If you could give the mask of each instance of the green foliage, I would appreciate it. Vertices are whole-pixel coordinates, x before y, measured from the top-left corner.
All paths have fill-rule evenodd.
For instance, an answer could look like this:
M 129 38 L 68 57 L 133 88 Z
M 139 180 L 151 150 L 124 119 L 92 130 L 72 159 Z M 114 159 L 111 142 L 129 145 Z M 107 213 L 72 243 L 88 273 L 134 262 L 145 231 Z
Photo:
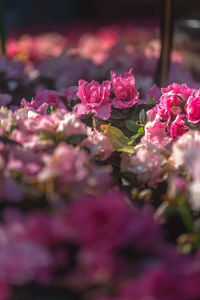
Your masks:
M 48 115 L 55 111 L 55 109 L 53 105 L 49 105 L 46 110 L 46 112 Z
M 134 153 L 134 141 L 124 135 L 122 131 L 116 127 L 108 125 L 101 125 L 101 129 L 102 131 L 110 142 L 115 150 L 120 152 L 124 152 L 132 154 Z
M 73 134 L 69 136 L 66 141 L 67 141 L 68 144 L 76 144 L 81 142 L 88 137 L 87 136 L 86 134 Z

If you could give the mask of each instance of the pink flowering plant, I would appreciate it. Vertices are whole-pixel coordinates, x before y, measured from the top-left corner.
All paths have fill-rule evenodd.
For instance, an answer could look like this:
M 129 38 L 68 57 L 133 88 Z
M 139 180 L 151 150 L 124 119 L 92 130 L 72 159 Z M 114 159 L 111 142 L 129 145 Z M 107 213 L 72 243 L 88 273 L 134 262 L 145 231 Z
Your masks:
M 59 35 L 40 36 L 8 41 L 8 57 L 0 57 L 0 287 L 0 300 L 70 299 L 77 300 L 200 300 L 200 231 L 199 227 L 200 201 L 200 85 L 173 60 L 168 86 L 160 89 L 153 82 L 153 71 L 156 64 L 157 44 L 148 45 L 141 53 L 131 43 L 121 44 L 117 30 L 108 28 L 96 33 L 84 36 L 72 47 L 65 48 L 68 40 Z

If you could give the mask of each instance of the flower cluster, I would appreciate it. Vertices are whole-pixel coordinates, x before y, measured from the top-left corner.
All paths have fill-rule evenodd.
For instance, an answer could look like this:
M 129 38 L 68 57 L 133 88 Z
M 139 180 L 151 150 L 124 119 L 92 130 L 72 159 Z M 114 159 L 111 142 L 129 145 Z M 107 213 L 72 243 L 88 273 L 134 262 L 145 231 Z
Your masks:
M 135 79 L 132 73 L 132 68 L 128 73 L 120 74 L 117 78 L 115 72 L 111 73 L 112 81 L 105 81 L 101 84 L 95 81 L 89 83 L 83 80 L 79 80 L 79 88 L 77 94 L 82 103 L 75 106 L 75 112 L 77 117 L 81 117 L 91 112 L 97 117 L 102 120 L 106 120 L 110 118 L 111 114 L 111 107 L 123 109 L 124 108 L 130 108 L 138 102 L 138 92 L 135 86 Z M 115 96 L 111 98 L 111 93 Z
M 151 42 L 140 52 L 127 37 L 134 32 L 126 33 L 124 44 L 119 37 L 119 30 L 108 28 L 96 33 L 78 37 L 73 46 L 65 47 L 69 39 L 60 35 L 46 35 L 8 41 L 8 53 L 14 60 L 1 56 L 0 62 L 0 300 L 27 299 L 134 300 L 196 300 L 200 298 L 200 231 L 199 226 L 200 204 L 200 89 L 189 73 L 183 71 L 174 53 L 169 82 L 177 81 L 162 89 L 153 84 L 153 75 L 160 47 L 156 41 Z M 135 32 L 139 44 L 140 34 Z
M 170 143 L 170 139 L 175 140 L 186 132 L 187 132 L 189 128 L 193 126 L 197 126 L 200 120 L 198 103 L 200 102 L 199 90 L 189 88 L 186 84 L 182 84 L 182 85 L 174 83 L 166 88 L 161 89 L 162 94 L 157 105 L 150 111 L 148 113 L 149 118 L 149 122 L 146 127 L 145 141 L 154 141 L 154 145 L 165 146 Z M 166 137 L 167 143 L 159 139 L 165 135 Z

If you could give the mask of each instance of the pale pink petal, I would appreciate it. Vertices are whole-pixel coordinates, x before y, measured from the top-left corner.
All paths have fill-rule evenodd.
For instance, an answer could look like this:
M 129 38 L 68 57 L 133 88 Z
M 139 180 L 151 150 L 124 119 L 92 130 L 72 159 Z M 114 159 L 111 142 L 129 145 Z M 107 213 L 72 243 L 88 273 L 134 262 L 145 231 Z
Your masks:
M 111 108 L 112 104 L 111 103 L 108 103 L 104 104 L 94 110 L 93 112 L 95 116 L 102 120 L 106 120 L 110 118 L 111 114 Z
M 76 115 L 76 117 L 82 117 L 90 112 L 89 111 L 89 110 L 87 106 L 83 104 L 78 104 L 74 107 L 74 111 Z

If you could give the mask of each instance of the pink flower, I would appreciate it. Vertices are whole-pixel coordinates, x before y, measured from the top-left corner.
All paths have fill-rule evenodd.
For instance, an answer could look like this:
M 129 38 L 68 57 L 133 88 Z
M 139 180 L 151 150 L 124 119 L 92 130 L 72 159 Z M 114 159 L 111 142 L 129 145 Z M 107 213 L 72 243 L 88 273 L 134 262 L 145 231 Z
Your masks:
M 48 273 L 52 266 L 52 258 L 50 252 L 44 247 L 31 241 L 23 241 L 13 236 L 8 236 L 5 231 L 4 233 L 7 237 L 1 237 L 0 244 L 0 278 L 2 278 L 7 282 L 15 284 L 22 284 L 31 280 L 36 279 L 43 276 L 42 274 Z
M 157 116 L 153 121 L 147 123 L 145 127 L 145 135 L 142 139 L 142 143 L 149 143 L 154 145 L 157 147 L 161 148 L 165 148 L 172 140 L 168 135 L 167 133 L 167 129 L 168 127 L 166 122 L 161 122 Z
M 111 72 L 112 83 L 113 91 L 115 95 L 115 96 L 112 101 L 112 103 L 113 107 L 122 109 L 131 107 L 138 102 L 138 98 L 139 94 L 135 87 L 135 79 L 133 75 L 132 74 L 132 69 L 127 73 L 120 74 L 118 75 L 120 76 L 116 77 L 117 74 L 115 72 Z
M 38 174 L 41 168 L 41 164 L 40 155 L 29 149 L 20 149 L 16 148 L 10 151 L 9 159 L 7 163 L 7 168 L 10 172 L 15 171 L 19 172 L 26 175 L 27 177 L 30 176 L 34 176 Z
M 121 285 L 120 291 L 118 296 L 113 298 L 99 298 L 102 300 L 110 299 L 115 300 L 180 300 L 194 300 L 199 299 L 200 295 L 199 281 L 200 279 L 199 274 L 192 269 L 189 264 L 183 263 L 183 267 L 176 264 L 172 266 L 174 267 L 163 264 L 159 264 L 150 269 L 145 272 L 137 279 L 130 279 Z
M 173 143 L 172 149 L 172 153 L 173 161 L 176 167 L 180 167 L 184 165 L 186 161 L 186 156 L 187 158 L 187 162 L 188 160 L 190 161 L 188 165 L 189 166 L 191 166 L 191 159 L 197 158 L 196 154 L 199 154 L 200 150 L 200 132 L 196 130 L 191 130 L 193 131 L 189 131 L 180 137 L 179 138 L 175 143 Z
M 196 124 L 200 122 L 200 89 L 195 95 L 190 97 L 187 102 L 185 107 L 186 113 L 186 114 L 188 121 L 194 124 Z
M 68 235 L 68 239 L 75 245 L 80 247 L 77 257 L 77 261 L 79 266 L 74 277 L 79 284 L 85 282 L 90 276 L 90 282 L 101 281 L 106 282 L 113 277 L 118 279 L 133 270 L 136 263 L 134 253 L 140 253 L 140 255 L 148 253 L 152 254 L 157 251 L 157 244 L 160 240 L 160 235 L 157 225 L 153 220 L 151 210 L 146 207 L 140 210 L 136 208 L 132 208 L 126 203 L 124 195 L 119 192 L 110 191 L 100 197 L 88 197 L 80 201 L 74 202 L 69 206 L 68 217 L 66 224 L 66 230 Z M 71 273 L 69 280 L 72 281 Z M 133 253 L 133 255 L 126 255 L 129 254 Z
M 188 131 L 188 127 L 186 125 L 184 121 L 184 117 L 186 116 L 182 115 L 177 115 L 176 119 L 173 121 L 171 125 L 169 130 L 170 136 L 174 139 L 176 139 L 180 136 L 184 134 L 184 133 Z
M 176 94 L 172 91 L 168 93 L 162 95 L 160 99 L 160 103 L 156 106 L 156 110 L 160 117 L 162 117 L 163 120 L 168 121 L 170 120 L 172 115 L 176 115 L 181 113 L 182 111 L 182 103 L 181 101 Z
M 124 153 L 123 152 L 120 166 L 122 171 L 128 171 L 136 175 L 138 180 L 142 184 L 146 184 L 151 187 L 156 187 L 159 182 L 163 181 L 164 177 L 164 166 L 166 163 L 166 159 L 158 152 L 157 152 L 149 146 L 141 144 L 136 149 L 134 154 L 133 155 Z
M 91 112 L 97 117 L 100 119 L 105 120 L 109 118 L 111 113 L 111 105 L 109 97 L 110 95 L 110 88 L 111 84 L 109 81 L 105 81 L 101 84 L 95 81 L 94 80 L 89 83 L 87 81 L 81 80 L 79 82 L 79 89 L 77 94 L 80 99 L 82 103 L 75 106 L 75 112 L 77 117 L 81 117 Z
M 154 121 L 157 115 L 157 112 L 155 107 L 153 107 L 153 108 L 149 110 L 146 112 L 147 116 L 147 120 L 151 122 Z
M 46 155 L 44 158 L 46 165 L 45 167 L 39 175 L 41 182 L 45 181 L 51 178 L 60 178 L 61 182 L 67 184 L 67 183 L 71 184 L 75 182 L 79 183 L 87 177 L 88 171 L 86 165 L 88 163 L 89 157 L 85 151 L 77 151 L 72 147 L 63 142 L 59 144 L 52 155 Z
M 92 131 L 89 127 L 88 130 L 88 138 L 84 141 L 84 145 L 89 148 L 91 152 L 90 155 L 93 156 L 99 156 L 101 160 L 106 160 L 114 151 L 114 149 L 109 141 L 104 134 L 96 130 L 94 130 Z
M 87 197 L 81 201 L 75 202 L 69 207 L 68 226 L 67 232 L 69 237 L 75 242 L 87 248 L 111 251 L 115 251 L 126 246 L 132 246 L 144 251 L 147 251 L 146 246 L 151 244 L 154 241 L 159 241 L 159 232 L 157 226 L 151 218 L 151 210 L 146 207 L 141 210 L 129 208 L 125 200 L 125 195 L 124 195 L 118 191 L 109 191 L 107 194 L 100 197 Z M 150 234 L 147 237 L 143 236 L 147 230 Z M 138 240 L 138 236 L 141 236 L 140 241 Z M 84 231 L 82 231 L 83 225 L 84 227 Z M 152 252 L 149 248 L 148 251 Z
M 56 91 L 52 90 L 42 90 L 37 93 L 35 99 L 35 104 L 39 106 L 40 106 L 44 103 L 48 103 L 46 104 L 53 106 L 55 108 L 65 108 L 64 104 L 62 102 L 59 98 Z
M 180 96 L 184 100 L 188 99 L 190 96 L 196 92 L 196 89 L 193 89 L 189 88 L 186 84 L 182 84 L 174 83 L 170 85 L 166 88 L 162 88 L 161 90 L 162 94 L 165 94 L 171 92 L 175 93 L 175 94 Z
M 52 112 L 52 117 L 56 116 L 55 117 L 55 123 L 59 124 L 58 125 L 56 131 L 57 132 L 61 132 L 67 136 L 69 136 L 73 134 L 81 134 L 79 133 L 87 134 L 87 130 L 86 126 L 80 119 L 76 118 L 75 114 L 74 114 L 70 112 L 66 113 L 62 111 L 59 111 L 57 114 L 53 113 Z M 57 116 L 57 120 L 56 118 Z
M 73 100 L 78 100 L 77 94 L 78 90 L 78 87 L 76 86 L 72 86 L 66 89 L 63 88 L 59 93 L 59 96 L 64 97 L 66 98 L 68 102 L 69 102 Z
M 37 93 L 35 99 L 32 99 L 32 101 L 30 103 L 25 100 L 26 99 L 22 99 L 21 104 L 21 108 L 26 108 L 29 110 L 33 110 L 38 114 L 46 114 L 48 106 L 53 106 L 55 110 L 56 108 L 67 110 L 65 106 L 61 100 L 60 100 L 56 91 L 52 90 L 42 90 Z

